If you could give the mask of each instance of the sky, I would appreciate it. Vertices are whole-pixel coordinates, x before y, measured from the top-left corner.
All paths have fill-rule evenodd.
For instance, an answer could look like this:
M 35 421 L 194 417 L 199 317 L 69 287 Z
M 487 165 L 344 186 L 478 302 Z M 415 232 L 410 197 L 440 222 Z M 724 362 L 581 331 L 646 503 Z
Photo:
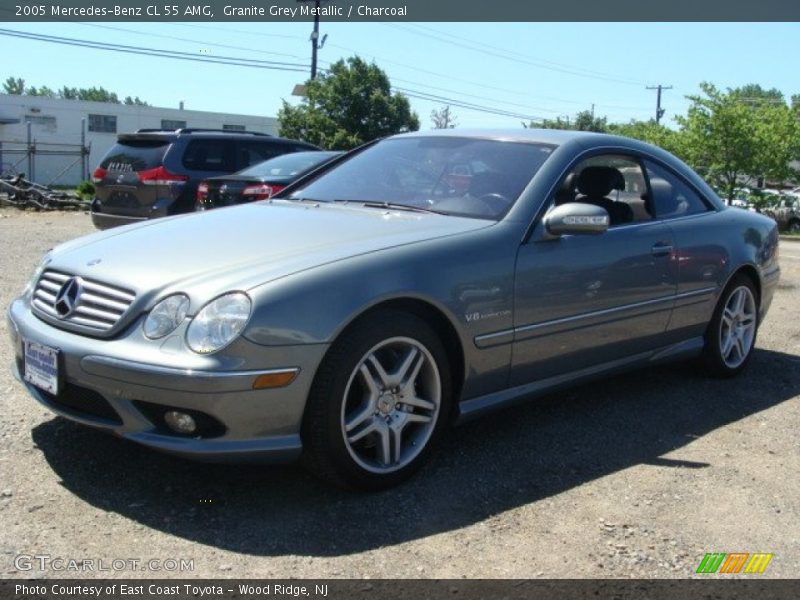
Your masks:
M 663 123 L 675 127 L 674 115 L 686 113 L 688 95 L 698 93 L 700 82 L 708 81 L 723 89 L 755 82 L 766 88 L 779 88 L 787 97 L 800 92 L 800 71 L 796 69 L 800 23 L 326 23 L 322 18 L 319 34 L 328 36 L 319 54 L 319 67 L 356 54 L 375 63 L 387 73 L 393 86 L 415 95 L 435 95 L 435 100 L 410 97 L 411 106 L 420 118 L 421 129 L 432 128 L 431 111 L 449 103 L 470 104 L 480 108 L 450 107 L 460 127 L 520 127 L 523 120 L 571 116 L 594 105 L 595 114 L 615 123 L 654 117 L 657 93 L 648 86 L 672 86 L 662 94 Z M 54 88 L 101 86 L 121 96 L 138 96 L 152 105 L 177 108 L 181 100 L 188 109 L 275 117 L 283 99 L 295 105 L 300 99 L 291 95 L 293 87 L 309 78 L 312 23 L 298 23 L 1 23 L 0 29 L 88 41 L 180 52 L 203 61 L 229 57 L 250 61 L 266 61 L 291 71 L 215 64 L 117 52 L 0 35 L 0 78 L 21 77 L 30 85 Z

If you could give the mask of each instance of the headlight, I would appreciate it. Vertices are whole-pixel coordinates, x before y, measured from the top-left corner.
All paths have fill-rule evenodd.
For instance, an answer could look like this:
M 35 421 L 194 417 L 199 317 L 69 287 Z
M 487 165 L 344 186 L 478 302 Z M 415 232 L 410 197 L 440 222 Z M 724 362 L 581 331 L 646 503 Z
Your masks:
M 48 251 L 43 257 L 23 290 L 22 295 L 26 295 L 33 290 L 38 280 L 45 268 L 50 263 L 52 252 Z
M 145 321 L 143 326 L 145 336 L 151 339 L 158 339 L 163 337 L 175 330 L 185 318 L 189 307 L 189 301 L 188 297 L 182 294 L 176 294 L 168 297 L 159 302 L 150 312 Z
M 233 292 L 217 298 L 203 307 L 193 319 L 188 328 L 186 337 L 189 347 L 195 352 L 204 354 L 217 351 L 232 342 L 241 332 L 249 319 L 251 308 L 250 298 L 246 294 L 239 292 Z

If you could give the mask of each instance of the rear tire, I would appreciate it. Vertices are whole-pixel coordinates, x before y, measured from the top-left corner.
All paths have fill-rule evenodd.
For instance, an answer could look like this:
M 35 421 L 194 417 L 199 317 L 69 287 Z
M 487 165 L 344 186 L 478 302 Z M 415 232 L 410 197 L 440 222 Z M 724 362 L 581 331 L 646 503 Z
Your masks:
M 308 398 L 302 431 L 305 465 L 313 474 L 342 487 L 373 491 L 394 486 L 408 478 L 422 466 L 439 438 L 450 414 L 451 396 L 450 368 L 444 347 L 433 329 L 423 319 L 407 313 L 387 310 L 370 315 L 340 336 L 326 355 L 317 373 Z
M 721 296 L 708 327 L 702 359 L 705 368 L 710 374 L 720 377 L 733 377 L 744 369 L 751 358 L 756 339 L 758 327 L 758 318 L 757 291 L 751 279 L 743 274 L 737 274 L 732 279 Z

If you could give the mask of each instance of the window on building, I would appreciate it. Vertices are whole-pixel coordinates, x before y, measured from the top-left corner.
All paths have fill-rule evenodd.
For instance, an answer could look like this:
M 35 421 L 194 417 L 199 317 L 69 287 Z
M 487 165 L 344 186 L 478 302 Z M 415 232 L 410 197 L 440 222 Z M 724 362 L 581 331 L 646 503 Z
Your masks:
M 117 133 L 117 116 L 109 115 L 88 114 L 88 129 L 91 132 L 106 133 Z
M 34 125 L 40 126 L 47 131 L 55 131 L 57 122 L 55 116 L 36 115 L 25 115 L 24 120 L 27 123 L 31 123 Z
M 187 127 L 187 122 L 184 120 L 179 120 L 161 119 L 161 129 L 168 130 L 173 130 L 182 129 Z
M 223 124 L 223 130 L 230 131 L 242 131 L 242 132 L 246 131 L 246 127 L 244 125 L 230 124 Z

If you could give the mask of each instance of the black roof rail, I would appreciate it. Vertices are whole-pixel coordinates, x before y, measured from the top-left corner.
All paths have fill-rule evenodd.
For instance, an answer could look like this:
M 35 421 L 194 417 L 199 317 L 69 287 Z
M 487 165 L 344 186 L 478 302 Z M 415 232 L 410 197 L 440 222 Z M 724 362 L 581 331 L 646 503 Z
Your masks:
M 140 128 L 134 133 L 174 133 L 177 131 L 172 129 L 152 128 Z
M 182 128 L 174 131 L 179 134 L 184 133 L 207 132 L 216 132 L 230 134 L 242 134 L 258 136 L 274 137 L 270 134 L 260 132 L 235 130 L 206 128 Z
M 240 134 L 258 136 L 273 137 L 271 134 L 259 132 L 251 131 L 233 130 L 208 128 L 184 128 L 174 129 L 152 128 L 141 128 L 136 131 L 136 133 L 168 133 L 179 134 L 205 132 L 235 134 Z

